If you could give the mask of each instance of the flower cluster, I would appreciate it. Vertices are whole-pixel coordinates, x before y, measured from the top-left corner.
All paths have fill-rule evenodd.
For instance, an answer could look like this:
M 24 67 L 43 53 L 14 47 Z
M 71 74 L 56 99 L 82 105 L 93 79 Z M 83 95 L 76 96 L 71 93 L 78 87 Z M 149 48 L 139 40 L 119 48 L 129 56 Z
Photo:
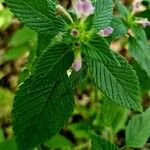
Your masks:
M 90 15 L 94 14 L 95 7 L 92 4 L 90 0 L 76 0 L 73 4 L 73 6 L 75 13 L 77 16 L 77 18 L 83 20 L 81 21 L 85 21 Z M 76 56 L 75 54 L 75 58 L 74 61 L 72 65 L 72 67 L 75 71 L 79 71 L 82 67 L 82 61 L 81 52 L 79 52 Z M 107 27 L 98 32 L 99 35 L 103 37 L 107 37 L 108 36 L 113 32 L 113 28 L 109 27 Z M 72 37 L 77 37 L 79 35 L 79 31 L 76 29 L 72 29 L 70 34 L 71 34 Z
M 132 12 L 133 14 L 137 12 L 143 11 L 144 9 L 142 6 L 142 0 L 135 0 L 132 4 Z M 150 21 L 146 18 L 141 18 L 137 20 L 136 23 L 140 25 L 145 28 L 145 27 L 150 26 Z
M 74 12 L 76 15 L 79 21 L 81 21 L 83 24 L 84 22 L 90 15 L 94 14 L 95 8 L 92 3 L 91 0 L 73 0 L 73 6 Z M 75 46 L 75 51 L 78 51 L 74 53 L 76 54 L 75 55 L 74 62 L 73 61 L 72 67 L 75 71 L 79 71 L 82 67 L 82 62 L 81 51 L 79 50 L 80 48 L 79 46 Z M 72 18 L 68 12 L 60 5 L 57 5 L 56 7 L 57 13 L 65 15 L 72 23 L 74 23 Z M 103 29 L 98 32 L 99 35 L 103 37 L 107 37 L 108 36 L 113 32 L 113 28 L 109 27 L 107 27 Z M 80 35 L 79 29 L 75 27 L 73 27 L 70 32 L 70 34 L 72 37 L 77 39 Z

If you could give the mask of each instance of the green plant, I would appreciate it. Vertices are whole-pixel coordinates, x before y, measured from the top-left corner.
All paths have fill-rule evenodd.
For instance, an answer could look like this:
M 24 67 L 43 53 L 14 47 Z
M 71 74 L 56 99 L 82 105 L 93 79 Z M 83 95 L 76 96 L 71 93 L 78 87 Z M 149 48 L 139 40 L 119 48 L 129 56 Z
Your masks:
M 123 37 L 129 40 L 129 52 L 134 59 L 139 63 L 141 67 L 147 74 L 150 78 L 149 65 L 150 58 L 148 54 L 149 46 L 146 35 L 142 27 L 149 26 L 149 21 L 146 19 L 142 19 L 135 16 L 135 8 L 131 11 L 124 6 L 119 1 L 115 0 L 116 7 L 119 13 L 119 16 L 113 16 L 113 0 L 92 0 L 94 1 L 85 0 L 73 1 L 73 10 L 68 10 L 58 4 L 58 2 L 54 0 L 6 0 L 7 4 L 13 13 L 26 25 L 38 33 L 38 44 L 36 53 L 36 57 L 28 76 L 25 80 L 19 87 L 14 100 L 12 115 L 13 115 L 13 125 L 14 133 L 18 147 L 22 150 L 27 150 L 36 147 L 51 138 L 63 128 L 64 124 L 67 122 L 73 111 L 75 103 L 73 90 L 81 81 L 88 74 L 96 85 L 104 94 L 109 101 L 118 105 L 135 111 L 142 112 L 140 88 L 140 85 L 136 73 L 132 67 L 121 55 L 111 50 L 109 44 L 117 38 Z M 136 147 L 143 146 L 149 136 L 146 131 L 149 130 L 149 122 L 145 123 L 145 117 L 150 114 L 148 110 L 146 112 L 132 119 L 129 123 L 126 130 L 127 135 L 126 139 L 127 143 L 126 146 Z M 93 150 L 98 149 L 119 149 L 109 142 L 102 139 L 92 133 L 92 146 Z M 130 141 L 130 137 L 136 138 L 134 131 L 129 133 L 130 128 L 134 127 L 135 121 L 139 125 L 147 124 L 143 129 L 141 134 L 138 138 L 138 143 L 136 140 Z M 87 7 L 82 8 L 82 4 Z M 138 127 L 134 129 L 138 131 Z

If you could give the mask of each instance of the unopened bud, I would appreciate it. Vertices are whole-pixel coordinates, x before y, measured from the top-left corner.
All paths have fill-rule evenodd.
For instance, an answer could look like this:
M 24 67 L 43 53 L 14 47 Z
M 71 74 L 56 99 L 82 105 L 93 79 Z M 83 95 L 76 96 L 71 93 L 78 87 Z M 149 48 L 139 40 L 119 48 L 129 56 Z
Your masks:
M 72 67 L 77 73 L 82 67 L 82 59 L 75 59 L 74 64 L 73 62 Z
M 57 5 L 56 8 L 57 13 L 59 14 L 63 14 L 64 15 L 73 23 L 73 20 L 69 13 L 67 12 L 65 8 L 60 5 Z
M 72 37 L 78 37 L 79 33 L 79 30 L 74 28 L 75 29 L 72 29 L 70 34 L 71 34 Z
M 80 71 L 80 70 L 82 67 L 82 58 L 80 52 L 76 57 L 75 55 L 74 63 L 73 61 L 72 67 L 76 72 Z

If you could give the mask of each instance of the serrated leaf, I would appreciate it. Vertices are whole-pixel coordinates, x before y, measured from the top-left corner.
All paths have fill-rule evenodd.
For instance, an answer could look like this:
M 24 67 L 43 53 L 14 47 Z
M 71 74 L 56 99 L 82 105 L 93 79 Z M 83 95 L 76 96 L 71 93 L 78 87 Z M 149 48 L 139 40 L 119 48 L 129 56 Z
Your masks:
M 33 90 L 32 91 L 33 86 L 34 76 L 31 76 L 30 78 L 25 81 L 24 85 L 21 86 L 19 91 L 17 93 L 15 100 L 13 114 L 13 124 L 17 142 L 21 150 L 25 150 L 29 148 L 32 148 L 51 138 L 53 136 L 61 129 L 69 118 L 72 112 L 73 112 L 74 104 L 73 92 L 71 89 L 69 80 L 66 78 L 61 79 L 63 80 L 54 81 L 53 83 L 49 83 L 46 79 L 38 84 L 42 84 Z M 25 88 L 29 88 L 26 92 Z
M 113 7 L 112 3 L 113 4 L 112 0 L 96 0 L 95 3 L 95 12 L 93 22 L 93 27 L 94 27 L 98 30 L 100 30 L 109 26 L 112 18 Z
M 112 63 L 108 62 L 100 62 L 88 55 L 88 59 L 87 59 L 89 67 L 90 67 L 90 71 L 92 75 L 92 77 L 95 83 L 102 91 L 111 101 L 121 105 L 127 108 L 136 110 L 141 111 L 140 98 L 140 88 L 138 80 L 136 75 L 134 71 L 130 65 L 120 56 L 116 54 L 115 54 L 117 59 L 120 64 L 120 67 L 117 63 L 113 62 Z
M 138 76 L 141 88 L 143 92 L 148 91 L 149 91 L 150 87 L 150 77 L 148 77 L 147 72 L 146 74 L 145 70 L 143 70 L 139 64 L 138 64 L 134 59 L 131 63 L 132 66 L 136 72 Z
M 65 22 L 64 21 L 60 16 L 56 16 L 56 12 L 55 8 L 56 4 L 56 1 L 50 0 L 15 0 L 15 3 L 14 0 L 6 0 L 6 2 L 9 7 L 14 14 L 24 23 L 29 27 L 34 30 L 41 33 L 49 33 L 52 35 L 56 35 L 59 31 L 63 31 L 65 26 Z
M 44 54 L 39 59 L 35 69 L 34 74 L 29 77 L 20 87 L 16 94 L 14 102 L 13 111 L 13 122 L 14 130 L 17 142 L 21 150 L 28 150 L 28 148 L 32 148 L 51 138 L 54 135 L 62 128 L 70 116 L 73 110 L 74 104 L 74 99 L 70 81 L 66 76 L 66 72 L 69 68 L 72 63 L 73 59 L 73 52 L 70 51 L 68 45 L 64 44 L 57 44 L 51 47 L 48 47 Z
M 58 34 L 55 36 L 53 34 L 49 34 L 45 33 L 46 34 L 40 33 L 38 35 L 38 42 L 36 43 L 38 43 L 36 51 L 38 57 L 41 56 L 41 55 L 45 49 L 49 46 L 54 45 L 61 42 L 62 40 L 62 33 Z
M 45 74 L 46 76 L 48 73 L 51 79 L 56 79 L 62 75 L 64 75 L 61 73 L 65 73 L 65 75 L 67 70 L 68 70 L 72 63 L 74 58 L 74 54 L 69 45 L 61 43 L 59 43 L 48 47 L 43 54 L 39 59 L 37 63 L 36 68 L 34 74 L 35 74 L 40 77 L 41 73 L 42 75 Z M 44 80 L 44 77 L 43 78 Z
M 42 52 L 47 48 L 50 43 L 51 39 L 51 35 L 49 34 L 40 34 L 39 32 L 38 37 L 38 42 L 36 43 L 38 43 L 36 51 L 38 57 L 41 56 Z
M 107 63 L 107 62 L 111 62 L 115 61 L 116 62 L 117 60 L 114 55 L 113 53 L 106 42 L 104 38 L 103 38 L 98 35 L 97 35 L 93 37 L 92 37 L 90 41 L 87 43 L 85 43 L 81 46 L 83 46 L 82 49 L 85 54 L 88 54 L 86 55 L 96 60 Z
M 119 148 L 109 141 L 103 138 L 102 138 L 94 133 L 92 133 L 91 138 L 91 142 L 92 150 L 119 150 Z
M 147 43 L 133 37 L 130 37 L 129 40 L 129 51 L 133 58 L 140 64 L 141 68 L 145 70 L 149 77 L 150 77 L 150 57 L 149 53 L 150 47 Z
M 126 128 L 126 144 L 128 147 L 132 147 L 139 148 L 143 147 L 146 142 L 150 136 L 150 108 L 148 109 L 144 112 L 144 113 L 133 117 L 129 122 Z

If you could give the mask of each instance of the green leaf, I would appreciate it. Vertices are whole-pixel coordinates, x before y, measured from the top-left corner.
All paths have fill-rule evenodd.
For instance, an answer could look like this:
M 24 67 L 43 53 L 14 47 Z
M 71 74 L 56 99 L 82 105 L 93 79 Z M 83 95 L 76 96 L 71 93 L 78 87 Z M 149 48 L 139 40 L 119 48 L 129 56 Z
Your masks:
M 58 44 L 48 47 L 44 54 L 40 58 L 37 63 L 34 73 L 28 78 L 25 81 L 20 87 L 16 94 L 14 102 L 13 111 L 13 123 L 16 140 L 21 150 L 28 150 L 28 148 L 32 148 L 40 144 L 49 139 L 57 133 L 64 125 L 70 116 L 73 110 L 74 106 L 74 100 L 73 93 L 70 82 L 68 78 L 65 74 L 71 65 L 73 60 L 73 53 L 70 49 L 68 45 L 64 44 Z
M 4 133 L 3 132 L 2 128 L 0 128 L 0 143 L 4 141 L 5 141 Z
M 72 50 L 71 51 L 71 47 L 66 44 L 60 43 L 58 44 L 54 44 L 56 45 L 50 46 L 48 47 L 43 54 L 39 59 L 36 65 L 35 73 L 37 77 L 38 76 L 45 74 L 45 75 L 49 75 L 51 79 L 56 79 L 62 75 L 62 73 L 65 73 L 65 75 L 67 71 L 73 62 L 74 56 L 74 54 Z M 44 80 L 44 77 L 43 78 Z
M 25 150 L 28 148 L 36 146 L 51 138 L 53 136 L 61 129 L 69 118 L 71 114 L 73 111 L 74 105 L 74 101 L 73 92 L 71 88 L 70 83 L 67 77 L 65 77 L 60 80 L 55 81 L 51 83 L 45 79 L 41 81 L 41 79 L 39 79 L 38 84 L 36 82 L 34 86 L 35 77 L 33 76 L 32 76 L 26 80 L 24 84 L 20 87 L 20 89 L 17 93 L 15 100 L 13 114 L 13 122 L 16 139 L 20 148 L 21 149 Z
M 147 42 L 147 38 L 146 34 L 144 30 L 141 26 L 132 26 L 131 28 L 136 38 L 144 42 Z
M 70 147 L 74 146 L 73 145 L 70 140 L 66 138 L 66 137 L 59 134 L 55 136 L 50 140 L 45 142 L 44 145 L 50 148 L 54 148 L 53 149 L 66 147 L 66 148 Z
M 80 121 L 72 124 L 70 124 L 66 127 L 72 132 L 70 133 L 74 133 L 73 134 L 76 139 L 87 139 L 88 141 L 89 136 L 89 132 L 88 132 L 91 128 L 91 124 L 86 121 Z
M 136 72 L 138 76 L 140 84 L 142 91 L 145 91 L 143 92 L 148 91 L 149 91 L 150 87 L 150 77 L 148 77 L 147 72 L 146 74 L 145 70 L 143 70 L 139 64 L 138 64 L 134 59 L 131 63 L 132 66 Z
M 147 43 L 133 37 L 130 37 L 129 40 L 129 51 L 133 58 L 140 64 L 141 68 L 145 70 L 149 77 L 150 77 L 150 57 L 149 53 L 150 47 Z
M 9 43 L 9 46 L 14 46 L 12 47 L 20 46 L 25 44 L 28 45 L 26 44 L 30 45 L 28 44 L 33 45 L 36 41 L 37 37 L 36 32 L 35 32 L 32 30 L 26 27 L 24 27 L 22 28 L 17 30 L 13 35 Z
M 126 17 L 129 16 L 129 12 L 125 6 L 118 0 L 114 0 L 115 2 L 116 7 L 118 11 L 122 17 Z
M 7 89 L 1 87 L 0 90 L 0 107 L 5 108 L 3 107 L 11 107 L 14 95 L 14 93 Z M 6 108 L 3 110 L 4 109 L 0 110 L 0 113 L 3 113 L 8 110 Z
M 22 56 L 28 51 L 29 51 L 29 47 L 28 47 L 25 45 L 20 45 L 22 46 L 18 46 L 13 48 L 9 48 L 7 52 L 4 54 L 3 59 L 4 62 L 12 60 L 15 60 Z
M 41 56 L 41 55 L 45 49 L 49 46 L 54 45 L 58 43 L 61 43 L 62 41 L 62 33 L 60 33 L 54 36 L 53 34 L 49 34 L 45 33 L 46 34 L 40 33 L 38 35 L 38 40 L 37 44 L 38 42 L 36 52 L 38 57 Z
M 102 138 L 94 133 L 92 133 L 91 138 L 91 142 L 92 150 L 119 150 L 119 148 L 109 141 L 105 139 Z
M 11 25 L 13 17 L 13 15 L 8 8 L 3 9 L 3 5 L 2 8 L 0 11 L 0 28 L 1 30 L 5 30 Z M 0 5 L 2 5 L 1 2 Z
M 128 31 L 128 27 L 123 20 L 119 17 L 113 17 L 111 24 L 111 27 L 114 29 L 112 34 L 111 35 L 112 38 L 119 38 L 121 36 L 125 35 Z
M 138 80 L 136 75 L 134 71 L 131 66 L 127 63 L 127 61 L 120 56 L 116 54 L 115 54 L 117 59 L 120 64 L 120 66 L 119 67 L 118 63 L 112 62 L 107 62 L 103 61 L 103 62 L 98 61 L 94 58 L 89 55 L 87 55 L 87 61 L 90 68 L 90 71 L 93 79 L 95 83 L 102 91 L 111 101 L 121 105 L 127 108 L 136 110 L 141 111 L 140 98 L 140 88 Z
M 150 108 L 148 109 L 142 114 L 134 116 L 129 122 L 126 128 L 126 145 L 129 147 L 142 148 L 150 136 L 150 118 L 149 120 L 150 114 Z
M 106 42 L 104 38 L 103 38 L 98 35 L 95 36 L 94 35 L 88 43 L 84 43 L 82 46 L 84 47 L 82 47 L 83 51 L 87 56 L 99 61 L 104 62 L 114 62 L 112 61 L 116 62 L 117 60 L 114 55 L 113 53 Z
M 126 109 L 122 107 L 117 105 L 117 104 L 110 102 L 112 101 L 105 100 L 102 106 L 102 117 L 101 115 L 102 121 L 103 121 L 105 126 L 110 127 L 111 127 L 111 128 L 115 133 L 122 128 L 124 128 L 125 122 L 127 120 L 127 116 L 128 112 L 127 109 Z
M 93 27 L 94 27 L 98 30 L 100 30 L 109 26 L 112 18 L 113 7 L 113 3 L 112 0 L 96 0 L 95 5 L 95 11 L 93 23 Z
M 24 23 L 29 27 L 34 30 L 41 33 L 50 33 L 51 35 L 55 35 L 60 31 L 64 31 L 65 23 L 63 19 L 59 16 L 56 15 L 56 11 L 55 8 L 56 4 L 55 1 L 51 0 L 15 0 L 15 3 L 14 0 L 6 0 L 6 2 L 9 7 L 14 14 Z
M 37 56 L 40 56 L 45 49 L 47 48 L 50 43 L 51 39 L 51 35 L 49 34 L 38 34 L 38 40 L 37 51 L 36 49 Z
M 10 139 L 12 140 L 7 140 L 4 142 L 0 143 L 0 149 L 3 150 L 18 150 L 17 146 L 14 139 Z

